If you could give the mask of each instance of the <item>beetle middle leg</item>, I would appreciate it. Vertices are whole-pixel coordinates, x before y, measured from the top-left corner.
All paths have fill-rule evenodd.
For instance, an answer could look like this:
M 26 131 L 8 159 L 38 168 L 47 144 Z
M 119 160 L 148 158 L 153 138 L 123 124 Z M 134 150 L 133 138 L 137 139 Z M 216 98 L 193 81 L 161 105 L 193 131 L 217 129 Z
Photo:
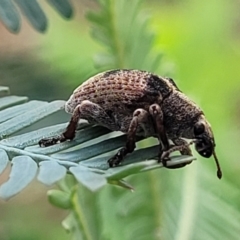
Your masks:
M 160 144 L 159 149 L 159 161 L 161 161 L 164 166 L 167 167 L 167 161 L 170 160 L 169 156 L 168 151 L 170 148 L 170 146 L 166 133 L 163 123 L 163 114 L 161 109 L 159 105 L 157 104 L 152 104 L 149 108 L 149 112 L 153 119 L 155 127 L 155 130 L 158 135 L 159 140 Z
M 123 161 L 125 156 L 129 153 L 133 152 L 136 146 L 135 144 L 136 138 L 135 140 L 137 130 L 138 128 L 139 127 L 149 120 L 149 114 L 146 110 L 142 109 L 138 109 L 134 111 L 132 120 L 131 121 L 128 129 L 127 136 L 127 140 L 126 145 L 117 152 L 117 154 L 108 160 L 109 166 L 112 167 L 118 166 Z
M 45 147 L 53 145 L 57 143 L 66 141 L 67 140 L 72 140 L 75 136 L 75 134 L 77 127 L 78 122 L 80 118 L 88 120 L 93 120 L 93 121 L 109 128 L 116 128 L 115 123 L 115 122 L 99 105 L 87 100 L 84 100 L 75 108 L 70 121 L 65 131 L 60 135 L 55 137 L 49 138 L 45 138 L 39 141 L 39 145 Z
M 182 155 L 192 155 L 188 144 L 185 140 L 181 139 L 174 139 L 173 142 L 176 145 L 170 145 L 166 134 L 163 122 L 163 114 L 161 109 L 159 105 L 158 104 L 154 104 L 150 106 L 149 111 L 151 115 L 153 118 L 157 134 L 158 134 L 160 143 L 159 160 L 163 165 L 164 167 L 169 168 L 171 169 L 184 167 L 187 164 L 178 164 L 174 166 L 167 166 L 167 161 L 170 161 L 169 154 L 175 151 L 180 151 Z
M 180 166 L 171 167 L 167 166 L 167 161 L 171 160 L 169 156 L 171 152 L 176 151 L 182 149 L 181 147 L 173 145 L 170 145 L 169 142 L 168 138 L 166 134 L 165 128 L 163 122 L 163 114 L 161 108 L 158 104 L 152 104 L 149 108 L 149 112 L 153 118 L 155 126 L 156 133 L 158 134 L 160 144 L 159 148 L 159 162 L 162 162 L 163 166 L 167 168 L 175 168 L 182 167 L 182 165 Z

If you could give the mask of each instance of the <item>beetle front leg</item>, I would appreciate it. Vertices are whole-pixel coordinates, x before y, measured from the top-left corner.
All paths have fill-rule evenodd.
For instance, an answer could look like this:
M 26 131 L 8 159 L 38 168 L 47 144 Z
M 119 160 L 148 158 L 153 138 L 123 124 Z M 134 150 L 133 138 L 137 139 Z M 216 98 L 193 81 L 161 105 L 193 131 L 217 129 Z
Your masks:
M 189 147 L 191 143 L 189 143 L 183 139 L 179 138 L 175 139 L 172 139 L 172 140 L 175 145 L 176 146 L 173 146 L 166 152 L 161 156 L 164 157 L 164 154 L 169 154 L 176 151 L 180 151 L 181 155 L 187 155 L 192 156 L 192 153 L 190 147 Z M 173 166 L 169 166 L 168 168 L 173 169 L 181 168 L 192 162 L 188 162 L 190 163 L 183 163 L 177 164 Z
M 129 153 L 133 152 L 136 146 L 135 143 L 136 139 L 135 138 L 138 127 L 147 120 L 149 115 L 148 112 L 143 109 L 138 109 L 134 111 L 132 120 L 131 121 L 128 130 L 127 136 L 127 140 L 126 145 L 117 152 L 117 154 L 110 159 L 108 161 L 110 167 L 115 167 L 121 164 L 121 163 L 124 159 L 125 156 Z
M 192 156 L 192 154 L 191 150 L 187 141 L 181 138 L 175 138 L 177 139 L 172 139 L 173 143 L 177 146 L 179 146 L 179 150 L 182 156 L 183 155 L 187 155 Z
M 53 145 L 57 143 L 66 141 L 67 140 L 72 140 L 75 136 L 75 134 L 77 127 L 78 122 L 80 118 L 85 119 L 87 120 L 92 119 L 101 125 L 104 125 L 108 127 L 113 127 L 115 123 L 114 122 L 104 110 L 97 104 L 90 102 L 92 101 L 85 100 L 75 108 L 70 121 L 65 131 L 60 135 L 55 137 L 49 138 L 45 138 L 39 141 L 39 144 L 41 147 L 45 147 Z

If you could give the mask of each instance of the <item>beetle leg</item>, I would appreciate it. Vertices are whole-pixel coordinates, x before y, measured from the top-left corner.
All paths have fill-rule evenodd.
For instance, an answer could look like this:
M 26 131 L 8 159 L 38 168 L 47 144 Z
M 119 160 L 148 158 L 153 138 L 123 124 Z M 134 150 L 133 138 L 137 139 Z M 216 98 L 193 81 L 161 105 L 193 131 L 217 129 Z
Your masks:
M 45 147 L 56 144 L 56 143 L 63 142 L 67 140 L 71 140 L 75 137 L 75 133 L 79 119 L 81 118 L 86 120 L 93 119 L 95 122 L 100 124 L 103 123 L 108 127 L 112 127 L 115 123 L 114 122 L 104 110 L 97 104 L 91 102 L 87 100 L 85 100 L 75 108 L 70 121 L 65 131 L 60 135 L 55 137 L 49 138 L 45 138 L 39 141 L 39 145 L 42 147 Z
M 192 154 L 191 150 L 187 141 L 181 138 L 175 138 L 177 139 L 172 139 L 173 143 L 177 146 L 179 146 L 182 148 L 180 149 L 179 150 L 182 156 L 183 155 L 187 155 L 192 156 Z
M 191 143 L 189 143 L 183 139 L 177 138 L 179 139 L 172 139 L 172 140 L 175 145 L 171 146 L 169 150 L 164 153 L 163 153 L 161 157 L 164 158 L 166 154 L 168 155 L 173 152 L 178 151 L 180 151 L 181 155 L 188 155 L 192 156 L 192 153 L 190 147 L 189 147 Z M 192 162 L 188 162 L 190 163 L 183 163 L 177 164 L 173 166 L 164 166 L 171 169 L 181 168 Z
M 117 152 L 117 154 L 108 160 L 109 166 L 112 167 L 118 166 L 123 160 L 125 156 L 129 153 L 133 152 L 136 146 L 135 143 L 136 139 L 135 141 L 136 132 L 138 128 L 141 124 L 142 123 L 146 121 L 149 115 L 147 111 L 143 109 L 138 109 L 134 111 L 132 120 L 131 121 L 128 130 L 127 136 L 127 140 L 126 145 Z
M 160 147 L 159 156 L 159 161 L 161 161 L 164 166 L 167 167 L 166 161 L 170 160 L 168 151 L 170 148 L 170 146 L 166 133 L 163 123 L 163 114 L 161 109 L 159 105 L 157 104 L 153 104 L 149 107 L 149 111 L 150 113 L 153 118 L 157 134 L 158 134 L 158 136 L 160 144 L 159 149 Z

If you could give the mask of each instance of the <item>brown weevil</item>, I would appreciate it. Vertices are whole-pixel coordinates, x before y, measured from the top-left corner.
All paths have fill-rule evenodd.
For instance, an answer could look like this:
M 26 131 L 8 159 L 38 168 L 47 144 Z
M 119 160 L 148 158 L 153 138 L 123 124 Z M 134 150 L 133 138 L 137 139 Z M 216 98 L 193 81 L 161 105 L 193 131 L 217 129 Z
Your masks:
M 208 158 L 214 156 L 217 167 L 217 175 L 219 179 L 223 176 L 215 152 L 215 143 L 213 133 L 210 125 L 206 119 L 202 110 L 184 94 L 179 89 L 175 83 L 171 78 L 161 77 L 146 71 L 122 69 L 124 70 L 112 70 L 95 75 L 78 87 L 73 93 L 65 105 L 65 111 L 73 115 L 64 133 L 61 135 L 51 138 L 43 139 L 39 141 L 39 146 L 47 146 L 68 140 L 72 140 L 75 136 L 75 133 L 79 119 L 84 119 L 92 123 L 103 126 L 113 131 L 121 131 L 127 134 L 127 138 L 126 145 L 117 152 L 117 154 L 108 160 L 109 166 L 114 167 L 119 165 L 127 154 L 133 152 L 135 148 L 135 136 L 141 136 L 148 137 L 152 136 L 159 138 L 159 160 L 166 168 L 169 158 L 169 154 L 174 151 L 179 151 L 183 155 L 192 155 L 188 142 L 184 139 L 191 139 L 194 144 L 197 151 L 203 157 Z M 176 167 L 181 167 L 186 166 L 183 164 Z M 170 139 L 173 144 L 169 144 Z

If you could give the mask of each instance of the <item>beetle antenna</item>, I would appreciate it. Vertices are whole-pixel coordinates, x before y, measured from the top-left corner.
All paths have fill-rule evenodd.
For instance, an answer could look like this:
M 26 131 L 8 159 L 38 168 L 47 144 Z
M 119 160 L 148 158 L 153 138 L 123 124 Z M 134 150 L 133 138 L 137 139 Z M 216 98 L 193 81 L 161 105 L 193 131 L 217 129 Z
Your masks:
M 222 177 L 222 173 L 220 165 L 216 155 L 215 151 L 213 151 L 213 154 L 217 168 L 217 176 L 220 180 Z

